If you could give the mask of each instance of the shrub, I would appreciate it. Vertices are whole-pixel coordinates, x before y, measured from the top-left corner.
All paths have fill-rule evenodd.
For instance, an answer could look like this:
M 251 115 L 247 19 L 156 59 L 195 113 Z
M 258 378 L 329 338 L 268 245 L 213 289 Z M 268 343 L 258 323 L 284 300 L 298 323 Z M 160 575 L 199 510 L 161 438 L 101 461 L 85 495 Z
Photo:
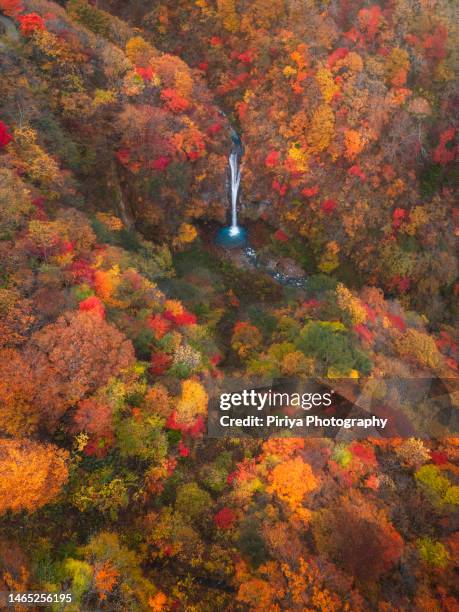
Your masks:
M 193 521 L 198 519 L 208 512 L 212 502 L 210 495 L 199 487 L 194 481 L 183 485 L 178 489 L 176 498 L 175 507 L 186 517 L 190 517 Z
M 426 563 L 435 567 L 442 568 L 446 567 L 450 559 L 447 550 L 441 542 L 435 542 L 430 538 L 426 537 L 418 540 L 417 545 L 418 551 L 421 558 Z
M 303 328 L 297 341 L 297 347 L 307 355 L 311 355 L 333 369 L 339 372 L 344 376 L 354 369 L 367 375 L 371 370 L 371 363 L 369 357 L 362 351 L 352 345 L 349 334 L 342 329 L 329 323 L 320 321 L 310 321 Z
M 71 16 L 78 22 L 94 33 L 108 38 L 110 33 L 110 18 L 109 14 L 94 7 L 84 0 L 70 0 L 67 4 L 67 8 Z

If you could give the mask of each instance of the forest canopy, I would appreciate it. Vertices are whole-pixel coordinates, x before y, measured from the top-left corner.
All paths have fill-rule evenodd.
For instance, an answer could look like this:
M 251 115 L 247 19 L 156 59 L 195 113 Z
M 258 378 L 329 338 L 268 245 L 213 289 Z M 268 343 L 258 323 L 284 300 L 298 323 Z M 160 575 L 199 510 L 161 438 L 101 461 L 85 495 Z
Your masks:
M 457 19 L 451 0 L 326 0 L 241 0 L 95 1 L 0 0 L 0 592 L 71 593 L 66 610 L 155 611 L 396 611 L 456 611 L 458 470 L 459 438 L 446 427 L 458 417 L 457 257 L 458 209 L 454 199 L 457 180 Z M 386 436 L 334 437 L 211 438 L 207 434 L 209 407 L 220 393 L 242 388 L 255 379 L 265 386 L 281 379 L 339 389 L 341 404 L 355 404 L 363 389 L 372 389 L 392 427 Z M 214 243 L 215 232 L 228 221 L 228 157 L 237 142 L 242 175 L 238 212 L 257 260 L 242 249 L 227 251 Z M 433 380 L 449 422 L 435 411 L 435 397 L 420 401 L 395 393 L 385 379 Z M 434 435 L 420 438 L 411 423 L 428 422 Z

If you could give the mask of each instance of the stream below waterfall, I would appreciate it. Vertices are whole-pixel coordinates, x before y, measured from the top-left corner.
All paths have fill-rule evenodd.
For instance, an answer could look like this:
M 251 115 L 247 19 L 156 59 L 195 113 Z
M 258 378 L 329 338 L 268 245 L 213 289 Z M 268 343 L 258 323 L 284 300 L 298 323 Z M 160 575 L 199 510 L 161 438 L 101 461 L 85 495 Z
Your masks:
M 306 287 L 307 281 L 306 276 L 290 276 L 279 270 L 260 261 L 254 248 L 249 245 L 244 248 L 244 255 L 246 259 L 253 267 L 262 271 L 272 277 L 276 281 L 284 286 L 300 288 Z

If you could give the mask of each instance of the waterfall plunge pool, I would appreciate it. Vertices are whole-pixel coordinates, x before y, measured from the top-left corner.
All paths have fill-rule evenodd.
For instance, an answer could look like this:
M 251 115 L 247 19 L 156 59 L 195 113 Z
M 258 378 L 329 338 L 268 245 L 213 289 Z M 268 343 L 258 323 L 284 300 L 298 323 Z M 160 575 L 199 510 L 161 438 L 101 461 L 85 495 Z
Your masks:
M 219 229 L 216 235 L 215 241 L 217 245 L 225 249 L 240 248 L 244 248 L 247 244 L 248 235 L 246 229 L 240 226 L 236 225 L 234 226 L 228 226 Z

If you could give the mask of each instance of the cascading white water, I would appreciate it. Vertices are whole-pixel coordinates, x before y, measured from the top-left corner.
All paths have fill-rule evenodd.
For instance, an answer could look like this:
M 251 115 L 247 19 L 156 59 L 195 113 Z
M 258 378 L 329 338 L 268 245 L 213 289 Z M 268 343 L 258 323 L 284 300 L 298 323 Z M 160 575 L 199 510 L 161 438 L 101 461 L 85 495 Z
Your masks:
M 232 149 L 229 157 L 231 202 L 231 224 L 218 230 L 215 240 L 218 245 L 226 249 L 243 248 L 247 243 L 247 229 L 238 225 L 238 212 L 237 208 L 239 191 L 241 183 L 241 160 L 244 153 L 244 149 L 240 138 L 233 128 L 231 131 Z
M 232 212 L 231 221 L 231 232 L 232 236 L 238 232 L 237 213 L 237 204 L 241 178 L 241 170 L 239 162 L 238 150 L 233 150 L 229 158 L 229 162 L 231 173 L 231 214 Z

